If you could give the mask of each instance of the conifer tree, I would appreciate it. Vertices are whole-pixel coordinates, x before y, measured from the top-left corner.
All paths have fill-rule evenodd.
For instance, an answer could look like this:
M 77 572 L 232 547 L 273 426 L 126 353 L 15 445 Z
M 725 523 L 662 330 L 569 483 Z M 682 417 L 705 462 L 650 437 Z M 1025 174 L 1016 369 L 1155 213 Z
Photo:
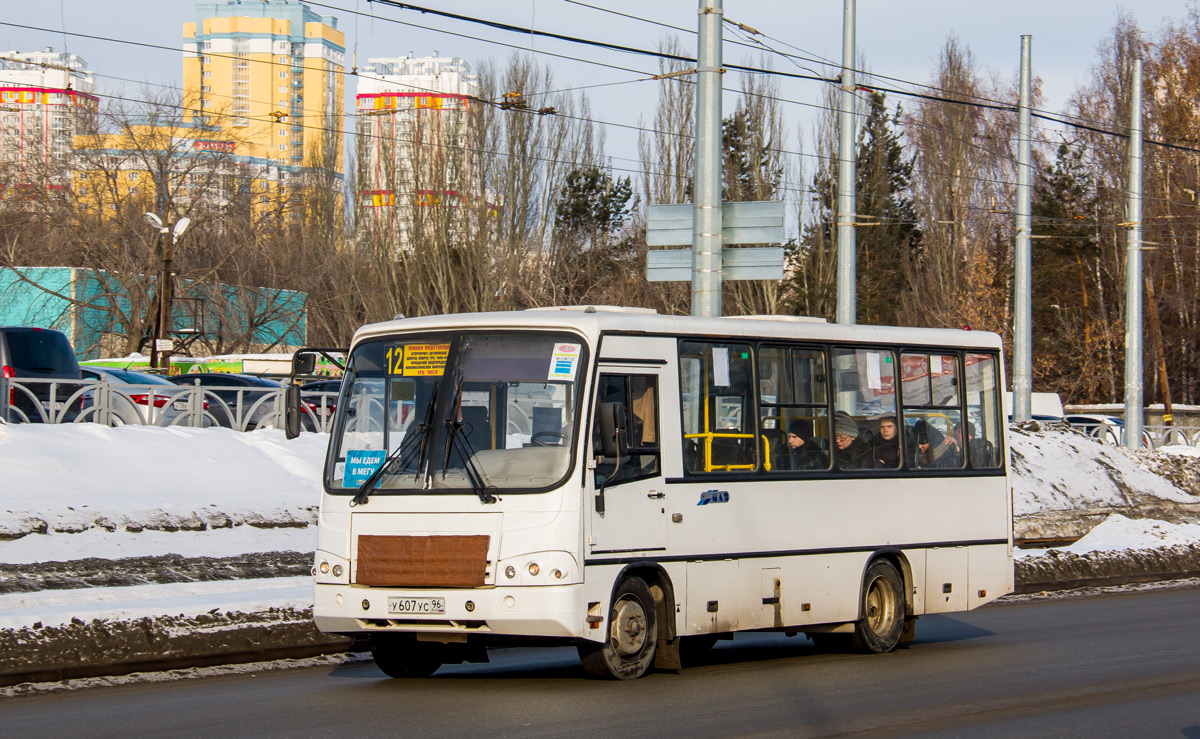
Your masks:
M 857 315 L 859 323 L 899 324 L 901 301 L 910 284 L 909 267 L 921 242 L 921 235 L 912 201 L 908 193 L 913 171 L 913 157 L 906 157 L 896 127 L 900 114 L 899 106 L 892 116 L 887 112 L 884 93 L 873 92 L 869 95 L 867 116 L 860 132 L 857 150 L 856 207 L 859 223 L 872 224 L 857 229 Z

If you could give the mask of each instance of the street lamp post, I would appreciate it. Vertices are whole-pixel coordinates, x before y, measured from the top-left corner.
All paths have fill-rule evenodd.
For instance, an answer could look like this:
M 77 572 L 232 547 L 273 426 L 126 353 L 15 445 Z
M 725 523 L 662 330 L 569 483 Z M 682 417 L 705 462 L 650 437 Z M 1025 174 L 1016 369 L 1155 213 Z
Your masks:
M 168 324 L 173 296 L 173 284 L 171 276 L 172 249 L 175 242 L 179 239 L 190 224 L 190 219 L 185 217 L 176 222 L 173 228 L 167 227 L 155 213 L 144 213 L 144 220 L 157 230 L 162 250 L 162 264 L 158 294 L 158 318 L 156 325 L 150 363 L 151 367 L 161 367 L 169 373 L 169 366 L 171 350 L 170 346 L 160 350 L 160 342 L 164 339 L 169 340 Z

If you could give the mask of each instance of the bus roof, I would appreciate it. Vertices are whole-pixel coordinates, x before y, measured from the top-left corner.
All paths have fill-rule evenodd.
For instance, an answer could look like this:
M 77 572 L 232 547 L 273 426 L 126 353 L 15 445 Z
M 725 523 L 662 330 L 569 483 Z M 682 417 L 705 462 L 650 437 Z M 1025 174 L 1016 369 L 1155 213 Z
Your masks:
M 570 306 L 513 311 L 451 314 L 400 319 L 362 326 L 355 334 L 353 343 L 375 336 L 431 330 L 459 330 L 467 328 L 552 328 L 577 330 L 594 341 L 603 333 L 640 333 L 656 335 L 858 342 L 922 346 L 950 346 L 968 348 L 997 349 L 1002 347 L 1001 337 L 992 332 L 968 330 L 831 324 L 820 319 L 792 316 L 738 316 L 714 318 L 662 315 L 648 309 L 607 306 Z

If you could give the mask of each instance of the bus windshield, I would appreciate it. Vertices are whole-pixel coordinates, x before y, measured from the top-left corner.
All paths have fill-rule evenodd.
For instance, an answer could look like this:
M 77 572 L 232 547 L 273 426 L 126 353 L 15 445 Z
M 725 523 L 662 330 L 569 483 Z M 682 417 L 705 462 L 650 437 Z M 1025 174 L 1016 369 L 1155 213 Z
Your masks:
M 585 348 L 581 339 L 569 334 L 522 332 L 445 332 L 369 339 L 356 347 L 349 358 L 334 425 L 331 463 L 326 472 L 326 485 L 332 492 L 354 493 L 369 480 L 374 491 L 474 492 L 486 500 L 492 491 L 533 491 L 551 488 L 568 474 L 578 430 Z

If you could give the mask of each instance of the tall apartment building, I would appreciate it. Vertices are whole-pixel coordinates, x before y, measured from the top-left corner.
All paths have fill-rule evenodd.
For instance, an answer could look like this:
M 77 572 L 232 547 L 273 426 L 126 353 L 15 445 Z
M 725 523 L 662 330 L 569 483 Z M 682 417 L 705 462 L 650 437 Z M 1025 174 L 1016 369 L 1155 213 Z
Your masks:
M 318 15 L 303 3 L 290 0 L 231 0 L 225 3 L 200 3 L 195 6 L 197 20 L 183 24 L 184 50 L 183 66 L 185 121 L 210 125 L 222 133 L 221 139 L 235 142 L 237 159 L 260 169 L 257 175 L 285 184 L 316 171 L 342 180 L 342 138 L 345 38 L 334 17 Z
M 395 229 L 405 233 L 411 220 L 405 210 L 412 207 L 457 207 L 482 197 L 478 181 L 475 145 L 479 82 L 463 59 L 436 56 L 429 57 L 371 58 L 359 73 L 356 100 L 357 116 L 358 205 L 369 224 L 392 223 Z
M 28 188 L 30 193 L 63 188 L 69 181 L 73 138 L 97 108 L 98 98 L 94 95 L 95 81 L 84 60 L 76 55 L 59 52 L 47 47 L 41 52 L 0 52 L 0 189 L 8 193 L 11 188 Z

